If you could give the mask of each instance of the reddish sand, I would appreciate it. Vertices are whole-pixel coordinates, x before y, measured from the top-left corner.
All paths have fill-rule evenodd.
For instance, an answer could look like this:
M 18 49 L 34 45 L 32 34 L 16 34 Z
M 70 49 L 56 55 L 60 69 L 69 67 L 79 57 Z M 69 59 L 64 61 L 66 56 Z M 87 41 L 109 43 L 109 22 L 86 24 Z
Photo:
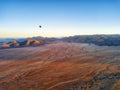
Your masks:
M 42 46 L 34 47 L 15 48 L 7 49 L 1 49 L 0 52 L 0 90 L 120 90 L 120 47 L 107 47 L 101 46 L 101 47 L 93 45 L 82 44 L 72 43 L 65 43 L 59 42 L 61 43 L 55 43 Z

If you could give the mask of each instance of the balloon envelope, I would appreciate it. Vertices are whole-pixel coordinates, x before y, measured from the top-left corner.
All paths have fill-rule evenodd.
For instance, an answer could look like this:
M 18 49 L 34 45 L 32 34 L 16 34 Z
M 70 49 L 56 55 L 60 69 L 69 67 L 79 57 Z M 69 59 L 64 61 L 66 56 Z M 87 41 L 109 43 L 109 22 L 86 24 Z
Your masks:
M 39 28 L 43 27 L 41 26 L 40 24 Z

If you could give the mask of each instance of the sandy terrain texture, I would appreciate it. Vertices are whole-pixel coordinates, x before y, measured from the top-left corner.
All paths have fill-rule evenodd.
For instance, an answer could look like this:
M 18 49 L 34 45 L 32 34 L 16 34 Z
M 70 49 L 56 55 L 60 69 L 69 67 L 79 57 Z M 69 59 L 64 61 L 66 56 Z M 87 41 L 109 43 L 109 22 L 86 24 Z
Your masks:
M 120 90 L 120 46 L 100 46 L 85 44 L 75 43 L 55 42 L 57 43 L 48 44 L 40 46 L 34 47 L 13 48 L 5 49 L 0 49 L 0 90 Z

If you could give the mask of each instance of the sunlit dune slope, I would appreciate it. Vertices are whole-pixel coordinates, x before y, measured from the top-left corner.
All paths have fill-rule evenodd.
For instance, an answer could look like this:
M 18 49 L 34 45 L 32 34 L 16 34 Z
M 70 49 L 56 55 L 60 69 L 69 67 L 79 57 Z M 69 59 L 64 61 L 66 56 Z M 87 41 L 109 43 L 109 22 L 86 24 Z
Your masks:
M 58 42 L 60 43 L 47 44 L 42 46 L 32 47 L 17 48 L 5 49 L 1 49 L 0 52 L 0 90 L 120 90 L 120 47 L 115 47 L 99 46 L 84 44 L 72 43 L 68 43 Z

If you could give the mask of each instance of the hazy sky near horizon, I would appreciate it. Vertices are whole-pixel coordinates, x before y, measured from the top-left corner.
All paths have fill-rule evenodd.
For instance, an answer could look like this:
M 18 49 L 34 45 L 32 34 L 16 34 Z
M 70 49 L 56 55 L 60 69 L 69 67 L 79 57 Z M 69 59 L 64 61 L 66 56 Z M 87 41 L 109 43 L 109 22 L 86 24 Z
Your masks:
M 120 34 L 120 0 L 0 0 L 0 37 L 28 37 L 37 36 L 54 37 L 58 37 L 75 35 L 88 34 Z M 43 25 L 41 29 L 40 30 L 39 25 Z

